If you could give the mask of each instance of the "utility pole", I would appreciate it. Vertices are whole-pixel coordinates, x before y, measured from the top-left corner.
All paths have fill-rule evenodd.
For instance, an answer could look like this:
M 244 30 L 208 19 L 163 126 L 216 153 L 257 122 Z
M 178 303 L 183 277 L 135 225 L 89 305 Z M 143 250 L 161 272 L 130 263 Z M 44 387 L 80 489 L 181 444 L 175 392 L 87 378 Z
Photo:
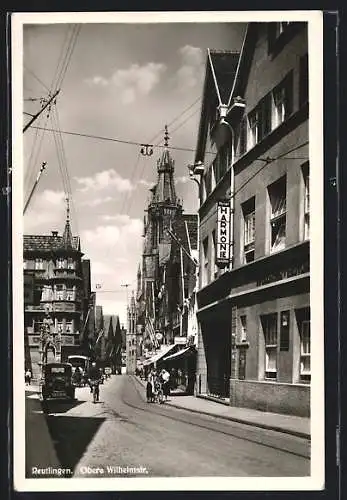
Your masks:
M 45 104 L 40 110 L 40 111 L 33 116 L 31 120 L 27 123 L 23 129 L 23 134 L 32 124 L 42 113 L 52 102 L 57 96 L 59 94 L 60 90 L 59 88 L 54 94 Z
M 24 215 L 32 197 L 37 186 L 39 180 L 47 164 L 47 162 L 43 162 L 36 179 L 32 189 L 26 202 L 24 207 L 23 214 Z

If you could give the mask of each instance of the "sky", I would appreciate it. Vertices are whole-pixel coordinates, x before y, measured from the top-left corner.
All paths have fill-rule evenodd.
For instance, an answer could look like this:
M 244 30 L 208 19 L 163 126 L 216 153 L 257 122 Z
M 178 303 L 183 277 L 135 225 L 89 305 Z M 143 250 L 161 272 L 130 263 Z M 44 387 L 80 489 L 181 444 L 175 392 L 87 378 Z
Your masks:
M 186 213 L 195 213 L 198 206 L 197 187 L 188 177 L 187 165 L 193 162 L 199 122 L 207 49 L 240 50 L 246 25 L 239 23 L 196 23 L 108 24 L 26 24 L 23 31 L 23 67 L 24 125 L 40 108 L 40 101 L 32 100 L 47 96 L 49 89 L 54 88 L 68 50 L 73 48 L 65 70 L 62 75 L 54 111 L 44 112 L 24 134 L 24 201 L 28 198 L 41 164 L 47 162 L 24 216 L 24 234 L 50 234 L 52 230 L 63 231 L 66 217 L 66 192 L 70 192 L 71 222 L 73 234 L 80 236 L 84 258 L 91 259 L 92 287 L 97 293 L 97 303 L 103 306 L 104 314 L 118 314 L 126 326 L 126 299 L 136 287 L 136 274 L 141 259 L 144 210 L 149 198 L 149 188 L 155 184 L 157 177 L 156 163 L 163 149 L 155 146 L 152 156 L 142 156 L 138 145 L 101 140 L 104 137 L 138 143 L 163 144 L 165 123 L 169 125 L 170 146 L 189 150 L 185 151 L 172 149 L 171 154 L 175 162 L 176 190 Z M 58 136 L 51 131 L 43 131 L 36 127 L 57 129 L 57 125 L 61 131 L 98 136 L 93 138 L 63 133 Z M 76 38 L 74 47 L 68 43 L 74 33 Z

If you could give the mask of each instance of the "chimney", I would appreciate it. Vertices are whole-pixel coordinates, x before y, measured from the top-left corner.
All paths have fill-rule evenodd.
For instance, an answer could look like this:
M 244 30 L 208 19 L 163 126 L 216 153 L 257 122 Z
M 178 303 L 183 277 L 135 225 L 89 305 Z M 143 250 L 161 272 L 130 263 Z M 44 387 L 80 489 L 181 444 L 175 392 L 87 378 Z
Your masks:
M 52 231 L 52 235 L 53 237 L 57 237 L 58 235 L 58 231 Z

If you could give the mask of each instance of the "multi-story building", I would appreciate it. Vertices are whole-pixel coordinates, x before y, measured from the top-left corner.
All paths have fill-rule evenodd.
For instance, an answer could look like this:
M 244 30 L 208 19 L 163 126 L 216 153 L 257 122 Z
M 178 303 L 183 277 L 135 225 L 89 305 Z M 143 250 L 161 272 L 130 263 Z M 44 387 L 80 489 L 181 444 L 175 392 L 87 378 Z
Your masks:
M 287 22 L 283 23 L 252 23 L 248 25 L 240 57 L 214 52 L 208 53 L 207 68 L 194 173 L 200 173 L 200 279 L 198 297 L 199 332 L 197 387 L 199 393 L 229 399 L 232 405 L 307 416 L 310 412 L 310 313 L 309 244 L 310 211 L 309 198 L 308 116 L 308 48 L 306 23 Z
M 24 308 L 26 359 L 26 364 L 31 366 L 34 376 L 38 375 L 40 364 L 46 360 L 55 359 L 65 360 L 69 354 L 79 352 L 81 344 L 81 328 L 83 324 L 83 303 L 85 296 L 82 268 L 82 255 L 79 236 L 72 236 L 68 210 L 64 233 L 60 236 L 56 230 L 50 235 L 24 235 L 23 263 L 24 267 Z
M 128 326 L 126 334 L 126 372 L 129 374 L 134 374 L 136 370 L 137 353 L 136 342 L 136 304 L 134 294 L 132 294 L 130 301 L 127 308 Z

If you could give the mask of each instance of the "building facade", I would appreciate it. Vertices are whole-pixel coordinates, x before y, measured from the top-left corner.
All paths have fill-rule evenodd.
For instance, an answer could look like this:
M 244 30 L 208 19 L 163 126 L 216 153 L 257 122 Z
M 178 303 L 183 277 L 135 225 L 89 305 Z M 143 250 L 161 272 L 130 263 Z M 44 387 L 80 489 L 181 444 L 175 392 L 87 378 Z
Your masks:
M 38 376 L 40 372 L 40 366 L 44 362 L 56 359 L 64 361 L 70 353 L 80 352 L 81 346 L 81 333 L 84 317 L 85 285 L 83 281 L 82 264 L 82 254 L 79 237 L 72 237 L 68 212 L 67 218 L 63 235 L 59 235 L 57 231 L 52 231 L 52 235 L 24 235 L 23 261 L 24 269 L 24 316 L 26 356 L 26 363 L 32 370 L 34 376 Z
M 197 215 L 183 213 L 183 207 L 176 195 L 174 173 L 174 161 L 169 153 L 167 128 L 166 127 L 164 151 L 157 163 L 158 176 L 156 185 L 151 189 L 151 195 L 144 223 L 144 238 L 142 268 L 138 270 L 137 303 L 137 319 L 138 337 L 141 336 L 141 357 L 146 370 L 151 366 L 160 364 L 168 352 L 183 350 L 188 341 L 188 332 L 197 331 L 193 324 L 196 319 L 192 312 L 195 306 L 195 288 L 197 272 L 197 231 Z
M 195 165 L 203 163 L 205 171 L 201 177 L 200 236 L 200 277 L 198 299 L 199 336 L 197 386 L 198 392 L 230 400 L 231 405 L 305 416 L 310 415 L 310 367 L 309 190 L 308 123 L 308 58 L 307 23 L 252 23 L 248 25 L 236 72 L 235 58 L 216 53 L 209 53 Z M 224 58 L 224 65 L 217 62 Z
M 134 294 L 132 294 L 130 301 L 127 308 L 128 326 L 126 333 L 126 370 L 127 374 L 135 374 L 136 370 L 137 353 L 136 340 L 137 335 L 136 334 L 136 304 Z

